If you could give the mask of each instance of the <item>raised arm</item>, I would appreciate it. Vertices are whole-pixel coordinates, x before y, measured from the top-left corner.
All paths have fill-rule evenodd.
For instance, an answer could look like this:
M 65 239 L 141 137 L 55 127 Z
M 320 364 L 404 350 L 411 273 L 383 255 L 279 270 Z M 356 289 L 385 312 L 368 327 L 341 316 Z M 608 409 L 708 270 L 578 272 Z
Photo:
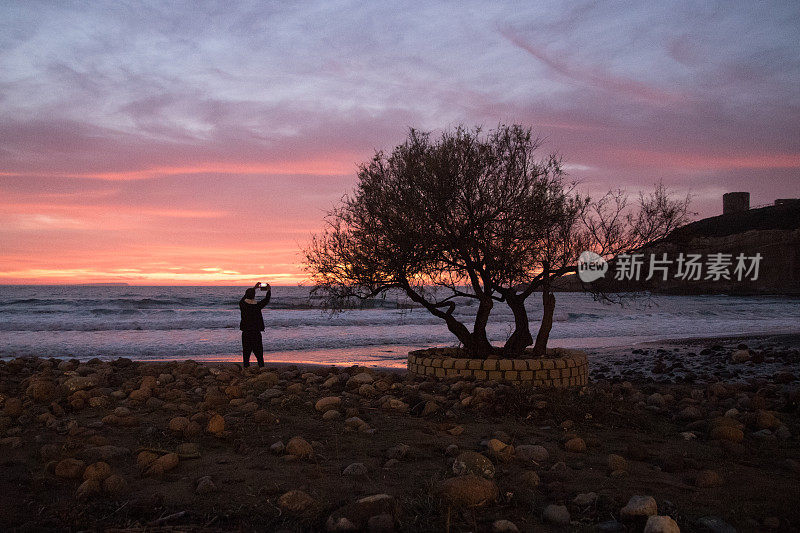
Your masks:
M 258 302 L 258 305 L 259 309 L 263 309 L 269 302 L 271 297 L 271 288 L 268 283 L 267 286 L 267 290 L 265 295 L 263 299 Z

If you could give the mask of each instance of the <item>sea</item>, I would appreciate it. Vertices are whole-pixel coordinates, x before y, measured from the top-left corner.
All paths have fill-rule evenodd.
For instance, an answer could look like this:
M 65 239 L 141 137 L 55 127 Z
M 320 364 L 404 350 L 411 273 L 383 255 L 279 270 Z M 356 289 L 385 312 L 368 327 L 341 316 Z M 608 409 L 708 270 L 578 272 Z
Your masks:
M 243 296 L 244 287 L 202 286 L 69 286 L 17 285 L 0 287 L 0 358 L 28 356 L 87 359 L 108 359 L 234 361 L 241 361 L 238 300 Z M 392 367 L 404 367 L 408 350 L 436 346 L 453 346 L 455 339 L 440 319 L 417 307 L 403 294 L 396 293 L 336 312 L 326 309 L 322 299 L 312 294 L 307 286 L 274 286 L 270 304 L 263 311 L 266 329 L 263 335 L 266 361 Z M 644 342 L 705 337 L 793 333 L 800 333 L 800 299 L 765 295 L 757 297 L 647 295 L 629 299 L 622 305 L 595 301 L 585 293 L 557 293 L 555 318 L 549 345 L 588 349 L 635 345 Z M 488 329 L 491 342 L 502 344 L 513 330 L 513 318 L 507 306 L 498 302 L 493 311 Z M 534 337 L 541 312 L 540 299 L 534 293 L 528 303 Z M 468 323 L 475 306 L 462 301 L 456 314 Z

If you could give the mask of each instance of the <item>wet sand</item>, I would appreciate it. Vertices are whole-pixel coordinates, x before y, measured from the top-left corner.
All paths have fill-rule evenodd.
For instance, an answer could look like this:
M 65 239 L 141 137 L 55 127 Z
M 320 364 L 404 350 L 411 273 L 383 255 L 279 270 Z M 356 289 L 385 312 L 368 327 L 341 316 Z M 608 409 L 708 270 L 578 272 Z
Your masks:
M 669 516 L 683 531 L 793 529 L 800 527 L 800 416 L 800 354 L 797 336 L 682 341 L 595 352 L 590 350 L 591 384 L 578 391 L 519 390 L 502 384 L 461 381 L 425 381 L 395 370 L 279 365 L 242 370 L 235 364 L 157 363 L 16 359 L 0 363 L 0 528 L 6 530 L 312 531 L 357 529 L 368 531 L 544 531 L 552 530 L 643 531 L 650 515 Z

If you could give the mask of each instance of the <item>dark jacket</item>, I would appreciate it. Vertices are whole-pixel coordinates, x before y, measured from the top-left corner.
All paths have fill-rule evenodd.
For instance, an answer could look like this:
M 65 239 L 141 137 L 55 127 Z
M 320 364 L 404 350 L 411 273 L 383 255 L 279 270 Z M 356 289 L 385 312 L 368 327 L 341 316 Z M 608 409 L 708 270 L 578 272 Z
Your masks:
M 269 302 L 271 295 L 271 291 L 268 291 L 263 299 L 254 304 L 246 302 L 244 296 L 239 302 L 239 306 L 241 314 L 240 326 L 240 330 L 245 331 L 264 331 L 265 327 L 261 311 Z

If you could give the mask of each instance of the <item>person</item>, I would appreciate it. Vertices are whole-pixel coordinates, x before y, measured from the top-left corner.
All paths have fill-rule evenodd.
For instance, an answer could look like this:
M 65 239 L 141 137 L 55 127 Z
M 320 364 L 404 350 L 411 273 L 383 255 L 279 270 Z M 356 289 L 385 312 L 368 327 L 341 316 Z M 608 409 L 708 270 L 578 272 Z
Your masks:
M 261 310 L 269 303 L 271 295 L 271 287 L 267 283 L 263 288 L 259 281 L 255 286 L 246 290 L 244 296 L 239 302 L 239 306 L 241 314 L 240 329 L 242 333 L 243 367 L 249 367 L 250 355 L 254 354 L 260 367 L 264 367 L 263 352 L 263 347 L 261 333 L 265 328 Z M 255 298 L 257 288 L 261 288 L 267 291 L 263 299 L 258 302 Z

